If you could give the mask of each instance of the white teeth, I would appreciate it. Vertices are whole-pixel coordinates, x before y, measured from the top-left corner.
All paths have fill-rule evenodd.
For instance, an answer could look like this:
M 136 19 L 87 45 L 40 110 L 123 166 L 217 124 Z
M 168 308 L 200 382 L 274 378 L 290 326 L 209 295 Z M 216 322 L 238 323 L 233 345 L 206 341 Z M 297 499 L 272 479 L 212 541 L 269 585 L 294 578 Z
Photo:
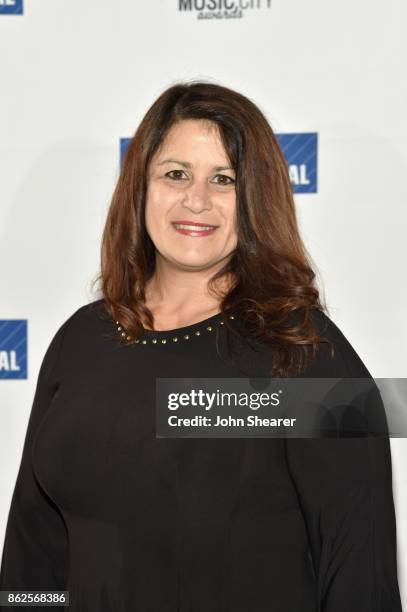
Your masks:
M 215 229 L 211 226 L 198 226 L 179 224 L 174 224 L 174 226 L 178 229 L 184 229 L 194 231 L 204 231 L 212 229 Z

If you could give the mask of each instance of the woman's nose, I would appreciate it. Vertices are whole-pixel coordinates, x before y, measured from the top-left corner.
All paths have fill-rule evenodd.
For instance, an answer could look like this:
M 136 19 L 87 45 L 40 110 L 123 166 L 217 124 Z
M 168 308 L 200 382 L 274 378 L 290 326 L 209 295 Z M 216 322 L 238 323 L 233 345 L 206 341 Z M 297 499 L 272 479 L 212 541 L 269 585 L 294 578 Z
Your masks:
M 212 205 L 211 202 L 210 190 L 210 186 L 207 181 L 196 181 L 196 182 L 188 186 L 184 195 L 184 200 L 183 204 L 192 210 L 197 211 L 204 209 L 210 209 Z

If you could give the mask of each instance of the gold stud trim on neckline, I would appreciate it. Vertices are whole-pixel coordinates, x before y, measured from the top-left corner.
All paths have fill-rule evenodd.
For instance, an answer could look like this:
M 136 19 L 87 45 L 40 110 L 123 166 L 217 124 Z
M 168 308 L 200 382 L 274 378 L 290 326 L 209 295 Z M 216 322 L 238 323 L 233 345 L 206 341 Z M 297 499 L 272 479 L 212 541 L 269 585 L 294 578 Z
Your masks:
M 153 345 L 162 344 L 166 344 L 167 340 L 175 343 L 178 342 L 179 338 L 178 336 L 167 337 L 169 338 L 160 338 L 154 337 L 150 339 L 135 339 L 132 343 L 145 345 L 149 344 Z M 127 332 L 123 326 L 119 321 L 116 321 L 117 330 L 121 338 L 125 338 L 127 342 L 131 342 L 132 338 Z M 206 331 L 211 333 L 214 329 L 214 325 L 209 325 L 204 328 L 196 330 L 192 335 L 195 336 L 201 336 Z M 189 340 L 192 336 L 187 333 L 180 337 L 185 340 Z M 218 322 L 221 326 L 225 324 L 225 319 Z M 229 315 L 228 318 L 232 320 L 235 319 L 235 315 Z

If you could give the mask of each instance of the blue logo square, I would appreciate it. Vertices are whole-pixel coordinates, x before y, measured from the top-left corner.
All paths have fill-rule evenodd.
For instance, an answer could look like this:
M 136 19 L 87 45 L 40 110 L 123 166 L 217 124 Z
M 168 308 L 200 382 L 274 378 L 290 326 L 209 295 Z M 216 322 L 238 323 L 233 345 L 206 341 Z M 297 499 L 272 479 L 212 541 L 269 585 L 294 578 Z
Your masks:
M 0 0 L 0 14 L 16 14 L 20 15 L 23 14 L 23 0 Z
M 318 133 L 298 133 L 278 134 L 277 137 L 281 148 L 287 162 L 290 178 L 294 193 L 315 193 L 317 190 L 317 157 Z
M 0 379 L 27 379 L 27 319 L 11 319 L 9 320 L 0 320 Z

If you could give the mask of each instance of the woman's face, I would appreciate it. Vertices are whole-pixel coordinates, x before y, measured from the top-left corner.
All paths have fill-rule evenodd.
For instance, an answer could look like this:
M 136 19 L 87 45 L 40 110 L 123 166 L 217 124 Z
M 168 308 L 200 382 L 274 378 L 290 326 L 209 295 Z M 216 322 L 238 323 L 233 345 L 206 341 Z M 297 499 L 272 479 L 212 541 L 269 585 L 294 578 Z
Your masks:
M 161 147 L 151 161 L 150 165 L 147 185 L 146 222 L 147 231 L 156 248 L 156 257 L 160 257 L 166 262 L 186 270 L 197 270 L 212 267 L 231 255 L 237 245 L 235 175 L 222 144 L 215 124 L 208 124 L 199 120 L 184 120 L 171 127 Z

